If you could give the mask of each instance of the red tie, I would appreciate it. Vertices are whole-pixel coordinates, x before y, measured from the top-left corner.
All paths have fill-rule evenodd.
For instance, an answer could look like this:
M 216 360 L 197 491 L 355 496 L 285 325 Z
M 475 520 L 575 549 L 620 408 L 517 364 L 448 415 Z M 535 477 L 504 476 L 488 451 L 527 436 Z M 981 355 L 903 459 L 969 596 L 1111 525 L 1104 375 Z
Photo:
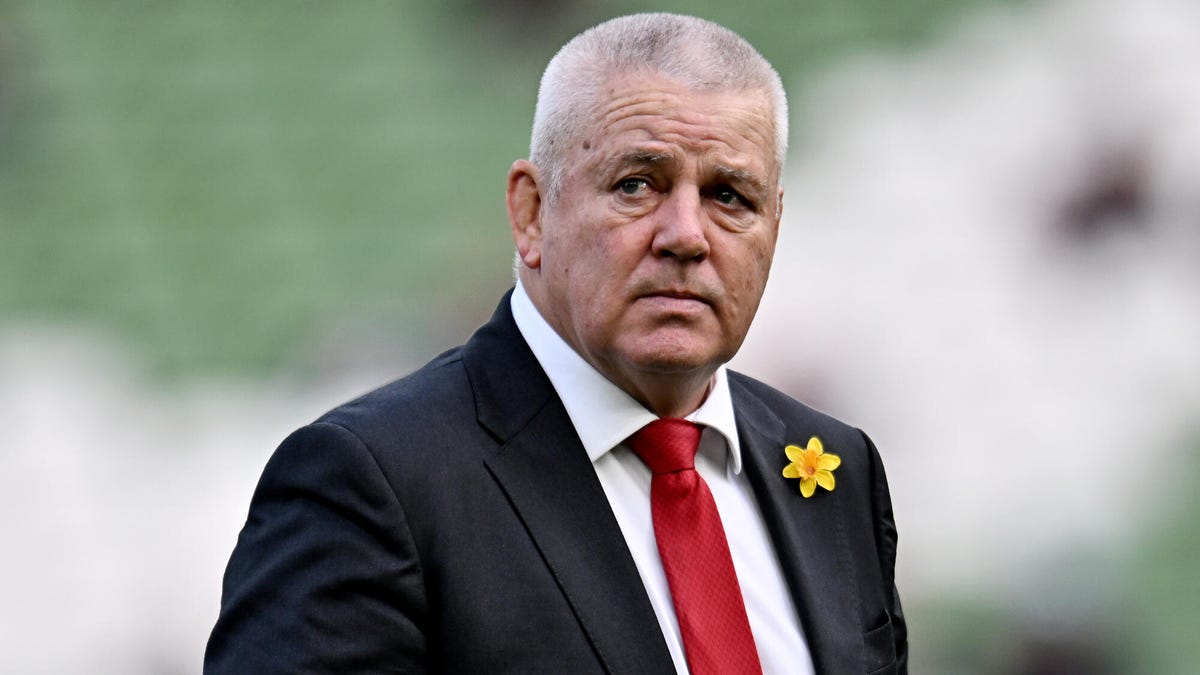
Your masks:
M 656 541 L 672 597 L 691 675 L 732 675 L 762 672 L 721 520 L 709 488 L 693 466 L 701 434 L 701 427 L 682 419 L 665 418 L 654 421 L 630 437 L 628 444 L 652 471 L 651 506 Z

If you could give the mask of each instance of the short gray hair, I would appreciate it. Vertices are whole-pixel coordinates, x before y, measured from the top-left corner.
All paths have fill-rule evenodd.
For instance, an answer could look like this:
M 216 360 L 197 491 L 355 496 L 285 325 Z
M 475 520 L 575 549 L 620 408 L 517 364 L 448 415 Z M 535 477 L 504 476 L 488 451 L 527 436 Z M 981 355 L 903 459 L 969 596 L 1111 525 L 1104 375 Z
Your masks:
M 757 50 L 733 31 L 712 22 L 694 17 L 663 13 L 647 13 L 614 18 L 589 29 L 573 38 L 551 59 L 540 82 L 531 138 L 530 161 L 537 166 L 547 198 L 553 199 L 565 178 L 567 153 L 581 129 L 591 122 L 587 117 L 600 96 L 605 82 L 616 74 L 641 73 L 662 75 L 697 90 L 763 91 L 768 94 L 773 109 L 776 164 L 781 170 L 787 150 L 788 120 L 786 96 L 779 75 Z

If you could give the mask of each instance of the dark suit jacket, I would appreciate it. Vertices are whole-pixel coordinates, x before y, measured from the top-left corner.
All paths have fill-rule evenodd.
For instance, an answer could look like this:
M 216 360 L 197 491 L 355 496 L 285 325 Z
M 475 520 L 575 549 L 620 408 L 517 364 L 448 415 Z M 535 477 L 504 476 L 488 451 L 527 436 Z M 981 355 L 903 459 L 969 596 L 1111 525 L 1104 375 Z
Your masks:
M 506 296 L 491 320 L 463 346 L 444 353 L 419 371 L 322 416 L 286 439 L 267 464 L 225 575 L 221 611 L 205 652 L 205 673 L 381 672 L 631 674 L 673 673 L 673 665 L 646 592 L 599 481 L 560 400 L 514 323 Z M 896 535 L 884 469 L 868 437 L 746 376 L 729 374 L 746 471 L 774 543 L 819 674 L 904 673 L 907 659 L 906 628 L 893 581 Z M 835 490 L 802 499 L 795 481 L 781 477 L 787 443 L 803 445 L 814 435 L 842 459 Z

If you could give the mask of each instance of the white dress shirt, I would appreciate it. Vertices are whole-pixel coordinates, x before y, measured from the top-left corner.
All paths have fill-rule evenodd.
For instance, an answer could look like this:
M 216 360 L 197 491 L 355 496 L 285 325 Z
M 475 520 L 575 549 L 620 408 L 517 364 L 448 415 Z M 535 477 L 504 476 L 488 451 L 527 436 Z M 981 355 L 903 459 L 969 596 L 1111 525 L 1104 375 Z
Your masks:
M 679 675 L 687 675 L 688 670 L 679 627 L 654 536 L 650 502 L 651 472 L 623 441 L 657 417 L 587 363 L 549 326 L 518 282 L 510 304 L 518 328 L 556 390 L 592 462 L 644 584 Z M 742 472 L 740 448 L 725 366 L 720 366 L 704 403 L 685 419 L 704 426 L 695 467 L 709 487 L 721 517 L 763 671 L 767 674 L 809 675 L 814 673 L 811 657 L 776 554 L 748 480 Z

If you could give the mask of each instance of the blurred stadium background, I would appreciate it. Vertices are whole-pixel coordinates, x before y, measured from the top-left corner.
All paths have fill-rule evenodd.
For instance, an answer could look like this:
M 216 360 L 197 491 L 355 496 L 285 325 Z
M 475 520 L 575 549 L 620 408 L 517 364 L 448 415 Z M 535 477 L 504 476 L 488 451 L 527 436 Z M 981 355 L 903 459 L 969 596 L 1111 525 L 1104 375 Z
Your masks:
M 634 2 L 467 1 L 255 2 L 0 0 L 0 425 L 7 430 L 0 452 L 0 673 L 196 673 L 218 604 L 220 576 L 263 462 L 285 433 L 347 397 L 397 376 L 470 335 L 509 284 L 511 247 L 503 210 L 504 174 L 511 160 L 524 155 L 539 70 L 566 38 L 600 19 L 647 8 Z M 708 0 L 654 5 L 716 19 L 747 37 L 780 69 L 794 104 L 784 226 L 771 287 L 738 366 L 867 429 L 885 453 L 902 537 L 899 575 L 910 620 L 914 674 L 1192 673 L 1200 657 L 1200 285 L 1200 6 L 1191 0 L 791 0 L 742 7 Z

